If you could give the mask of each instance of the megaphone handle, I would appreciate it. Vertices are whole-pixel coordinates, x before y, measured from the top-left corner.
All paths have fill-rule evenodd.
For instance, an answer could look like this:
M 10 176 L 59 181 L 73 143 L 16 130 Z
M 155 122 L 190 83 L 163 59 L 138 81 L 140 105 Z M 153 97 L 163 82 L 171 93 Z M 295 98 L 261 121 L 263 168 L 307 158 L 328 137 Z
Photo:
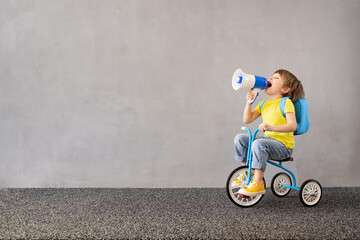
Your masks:
M 256 99 L 259 94 L 259 91 L 262 89 L 254 88 L 256 89 L 252 89 L 251 92 L 255 95 L 254 99 L 250 99 L 247 101 L 249 104 L 253 104 L 254 103 Z

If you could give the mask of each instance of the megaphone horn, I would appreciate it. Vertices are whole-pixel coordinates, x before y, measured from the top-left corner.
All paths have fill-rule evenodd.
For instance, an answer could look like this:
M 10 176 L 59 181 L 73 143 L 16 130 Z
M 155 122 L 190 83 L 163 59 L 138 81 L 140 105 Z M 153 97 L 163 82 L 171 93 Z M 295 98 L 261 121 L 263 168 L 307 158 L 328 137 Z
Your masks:
M 254 93 L 255 97 L 254 99 L 248 100 L 248 103 L 252 104 L 255 100 L 257 96 L 259 91 L 262 90 L 266 89 L 268 86 L 268 81 L 266 78 L 250 74 L 243 72 L 241 69 L 237 69 L 234 73 L 232 79 L 232 86 L 234 90 L 238 90 L 240 88 L 248 88 L 253 89 L 252 92 Z

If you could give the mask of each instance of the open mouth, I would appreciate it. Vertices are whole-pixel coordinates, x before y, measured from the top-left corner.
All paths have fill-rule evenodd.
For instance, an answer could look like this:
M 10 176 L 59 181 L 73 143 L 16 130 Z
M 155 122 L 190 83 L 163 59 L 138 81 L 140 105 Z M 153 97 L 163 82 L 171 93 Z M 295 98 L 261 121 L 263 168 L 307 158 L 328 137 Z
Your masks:
M 267 88 L 271 87 L 272 85 L 273 84 L 269 81 L 268 80 Z

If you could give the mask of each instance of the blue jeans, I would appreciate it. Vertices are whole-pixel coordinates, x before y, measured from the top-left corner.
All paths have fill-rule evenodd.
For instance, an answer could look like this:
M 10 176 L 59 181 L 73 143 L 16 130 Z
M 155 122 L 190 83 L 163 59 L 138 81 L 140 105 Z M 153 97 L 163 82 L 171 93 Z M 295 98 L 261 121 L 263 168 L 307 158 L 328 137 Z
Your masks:
M 268 159 L 280 160 L 288 158 L 292 155 L 293 149 L 288 148 L 281 142 L 275 139 L 269 137 L 263 136 L 257 136 L 252 145 L 251 149 L 253 154 L 252 161 L 252 168 L 257 169 L 261 169 L 259 170 L 265 171 Z M 239 134 L 234 137 L 235 151 L 235 160 L 243 162 L 246 162 L 247 158 L 247 155 L 249 138 L 248 134 Z

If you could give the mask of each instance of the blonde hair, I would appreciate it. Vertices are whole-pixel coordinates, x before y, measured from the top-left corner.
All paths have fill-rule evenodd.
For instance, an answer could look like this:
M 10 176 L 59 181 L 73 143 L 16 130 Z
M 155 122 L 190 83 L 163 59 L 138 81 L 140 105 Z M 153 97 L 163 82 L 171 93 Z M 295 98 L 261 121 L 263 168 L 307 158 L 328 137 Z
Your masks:
M 284 87 L 289 87 L 290 89 L 290 91 L 282 96 L 287 97 L 285 96 L 291 97 L 292 102 L 293 101 L 295 101 L 301 98 L 303 98 L 305 97 L 305 93 L 303 89 L 303 87 L 301 81 L 297 79 L 297 77 L 292 74 L 292 73 L 288 71 L 283 69 L 279 69 L 274 73 L 278 73 L 284 80 Z

